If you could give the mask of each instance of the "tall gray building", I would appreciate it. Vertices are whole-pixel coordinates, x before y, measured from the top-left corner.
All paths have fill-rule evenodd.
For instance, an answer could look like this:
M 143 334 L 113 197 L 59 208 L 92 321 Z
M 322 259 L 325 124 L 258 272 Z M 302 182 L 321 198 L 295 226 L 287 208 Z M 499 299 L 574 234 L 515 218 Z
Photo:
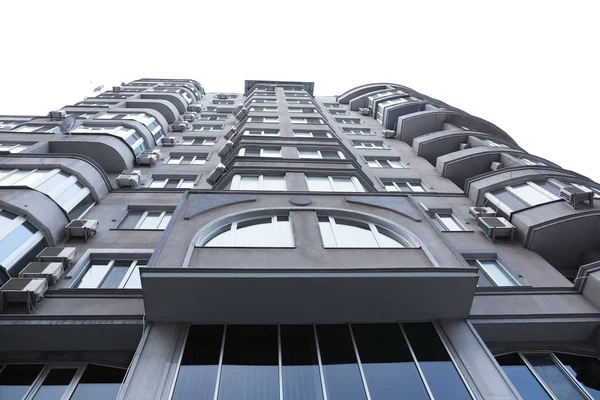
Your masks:
M 353 88 L 338 96 L 314 97 L 313 82 L 246 81 L 243 93 L 207 93 L 197 81 L 184 79 L 140 79 L 42 116 L 0 116 L 0 399 L 353 400 L 412 399 L 600 399 L 600 205 L 600 184 L 521 149 L 507 133 L 491 123 L 399 84 L 377 83 Z

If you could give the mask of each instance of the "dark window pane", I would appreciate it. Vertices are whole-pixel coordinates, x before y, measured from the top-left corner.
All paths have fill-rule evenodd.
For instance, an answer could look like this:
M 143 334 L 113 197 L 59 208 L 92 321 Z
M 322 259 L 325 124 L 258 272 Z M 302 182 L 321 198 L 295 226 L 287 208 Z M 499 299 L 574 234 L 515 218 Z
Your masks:
M 0 375 L 0 399 L 4 400 L 21 399 L 31 386 L 42 369 L 44 365 L 7 365 L 2 371 Z
M 134 229 L 144 212 L 142 211 L 129 211 L 126 216 L 121 222 L 118 227 L 120 229 Z
M 113 266 L 105 279 L 102 283 L 100 287 L 103 288 L 118 288 L 122 280 L 125 276 L 130 266 L 131 261 L 126 261 L 127 266 L 121 265 L 117 265 L 117 261 L 114 266 Z
M 0 240 L 0 262 L 6 258 L 14 252 L 17 248 L 23 244 L 30 238 L 35 234 L 23 224 L 18 226 Z
M 562 399 L 576 400 L 585 398 L 578 390 L 561 369 L 558 365 L 556 365 L 549 353 L 543 353 L 539 354 L 526 354 L 525 356 L 546 385 L 554 393 L 557 398 Z
M 68 369 L 52 369 L 48 374 L 33 399 L 36 400 L 60 400 L 64 394 L 77 370 L 76 368 Z
M 352 325 L 353 331 L 371 399 L 375 400 L 395 398 L 404 398 L 414 400 L 429 398 L 413 359 L 400 328 L 397 324 L 372 324 L 368 325 Z
M 126 370 L 95 365 L 88 365 L 85 370 L 70 400 L 109 400 L 116 399 L 122 382 L 125 376 Z
M 413 323 L 411 324 L 402 324 L 429 387 L 434 397 L 451 400 L 460 399 L 472 399 L 450 358 L 448 353 L 437 333 L 435 329 L 431 323 Z
M 318 337 L 322 360 L 324 377 L 328 400 L 365 400 L 366 396 L 358 367 L 355 352 L 347 325 L 322 325 L 317 327 Z
M 195 325 L 190 327 L 180 367 L 172 400 L 194 399 L 199 400 L 212 400 L 214 396 L 223 332 L 223 326 L 205 326 Z
M 283 390 L 284 400 L 318 400 L 323 398 L 313 327 L 309 325 L 304 325 L 300 326 L 281 326 L 281 331 Z
M 596 400 L 600 400 L 600 360 L 595 358 L 566 354 L 554 353 L 577 380 L 580 384 L 584 386 L 588 393 Z
M 505 189 L 499 189 L 491 192 L 501 203 L 509 208 L 513 211 L 521 210 L 522 209 L 530 207 L 510 193 Z
M 550 397 L 527 367 L 518 354 L 515 353 L 496 357 L 497 361 L 502 368 L 504 372 L 510 380 L 521 396 L 525 400 L 533 399 L 538 400 L 550 399 Z
M 489 278 L 484 274 L 479 266 L 475 260 L 467 260 L 468 264 L 473 267 L 477 268 L 477 272 L 479 277 L 477 285 L 479 287 L 484 287 L 495 286 Z
M 68 214 L 71 219 L 74 219 L 80 217 L 83 213 L 85 211 L 93 204 L 94 204 L 94 200 L 91 194 L 89 194 L 86 196 L 76 205 L 74 207 Z
M 226 338 L 218 400 L 279 400 L 277 326 L 234 326 L 227 326 Z

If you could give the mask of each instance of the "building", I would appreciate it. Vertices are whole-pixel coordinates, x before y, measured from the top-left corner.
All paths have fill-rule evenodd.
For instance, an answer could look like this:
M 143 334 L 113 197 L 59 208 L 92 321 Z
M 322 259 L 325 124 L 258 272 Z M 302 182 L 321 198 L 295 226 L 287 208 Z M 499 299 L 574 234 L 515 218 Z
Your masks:
M 182 79 L 139 79 L 43 116 L 0 116 L 0 261 L 2 278 L 0 325 L 0 399 L 243 399 L 328 400 L 429 399 L 600 399 L 600 228 L 600 184 L 521 149 L 507 133 L 491 123 L 401 85 L 378 83 L 353 88 L 338 96 L 314 97 L 312 82 L 246 81 L 243 94 L 207 93 L 197 81 Z

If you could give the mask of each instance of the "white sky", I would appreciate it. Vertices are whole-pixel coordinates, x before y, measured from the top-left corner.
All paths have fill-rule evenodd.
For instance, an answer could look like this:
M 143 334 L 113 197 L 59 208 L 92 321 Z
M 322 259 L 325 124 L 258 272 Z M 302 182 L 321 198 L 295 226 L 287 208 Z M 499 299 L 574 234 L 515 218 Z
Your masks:
M 0 5 L 0 114 L 44 115 L 51 110 L 77 102 L 102 83 L 106 87 L 142 77 L 183 77 L 199 80 L 208 92 L 221 91 L 242 92 L 244 79 L 315 81 L 315 95 L 335 95 L 366 82 L 390 82 L 402 84 L 495 123 L 511 135 L 524 149 L 599 181 L 600 115 L 599 1 L 562 1 L 375 1 L 222 1 L 109 1 L 95 2 L 54 0 L 50 1 L 3 1 Z

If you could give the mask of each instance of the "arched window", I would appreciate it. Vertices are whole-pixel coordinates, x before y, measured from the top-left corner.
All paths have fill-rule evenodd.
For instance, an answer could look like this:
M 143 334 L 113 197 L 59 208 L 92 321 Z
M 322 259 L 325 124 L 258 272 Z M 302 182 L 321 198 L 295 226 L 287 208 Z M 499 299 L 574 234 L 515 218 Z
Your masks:
M 46 242 L 42 234 L 29 222 L 22 217 L 9 212 L 5 210 L 0 209 L 0 267 L 2 267 L 12 276 L 17 276 L 18 272 L 28 263 L 34 260 L 37 255 L 46 247 Z
M 293 247 L 294 243 L 289 215 L 279 215 L 277 216 L 262 216 L 236 221 L 221 227 L 212 233 L 204 243 L 199 246 L 206 247 Z
M 329 248 L 399 248 L 412 247 L 409 242 L 397 234 L 385 228 L 366 221 L 343 217 L 335 217 L 324 214 L 318 214 L 319 227 L 324 247 Z

